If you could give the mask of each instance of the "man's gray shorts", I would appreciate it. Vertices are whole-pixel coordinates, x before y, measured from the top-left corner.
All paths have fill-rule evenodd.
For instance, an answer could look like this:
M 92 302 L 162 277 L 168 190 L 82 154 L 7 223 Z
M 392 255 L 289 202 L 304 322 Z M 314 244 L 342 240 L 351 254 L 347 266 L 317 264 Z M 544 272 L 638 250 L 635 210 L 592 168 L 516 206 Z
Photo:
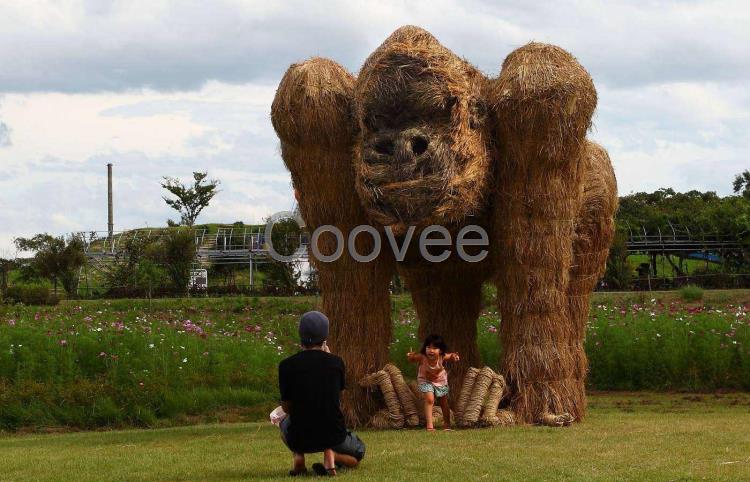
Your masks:
M 347 431 L 347 435 L 344 441 L 338 445 L 330 448 L 335 452 L 354 457 L 360 462 L 365 456 L 365 445 L 361 439 L 355 434 L 348 430 Z M 283 441 L 292 452 L 298 452 L 286 442 L 289 428 L 291 421 L 288 415 L 280 424 L 280 428 Z

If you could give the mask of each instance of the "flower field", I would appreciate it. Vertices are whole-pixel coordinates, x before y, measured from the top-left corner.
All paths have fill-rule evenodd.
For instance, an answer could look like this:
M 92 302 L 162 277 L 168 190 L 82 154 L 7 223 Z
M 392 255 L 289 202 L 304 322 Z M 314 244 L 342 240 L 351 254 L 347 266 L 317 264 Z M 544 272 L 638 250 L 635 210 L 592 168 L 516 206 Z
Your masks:
M 276 375 L 278 361 L 297 350 L 296 322 L 302 313 L 319 305 L 319 299 L 311 297 L 290 298 L 243 298 L 160 300 L 152 302 L 133 300 L 68 302 L 49 308 L 16 306 L 0 308 L 0 430 L 65 426 L 79 428 L 168 425 L 210 420 L 258 420 L 274 407 L 277 396 Z M 651 298 L 594 296 L 586 346 L 590 362 L 589 388 L 600 390 L 656 390 L 711 391 L 719 389 L 750 389 L 750 294 L 742 292 L 726 299 L 688 304 L 669 294 Z M 405 363 L 405 353 L 421 344 L 416 335 L 418 320 L 407 295 L 394 297 L 391 357 L 410 377 L 414 369 Z M 480 350 L 485 363 L 496 366 L 501 349 L 498 344 L 499 317 L 490 298 L 479 320 Z

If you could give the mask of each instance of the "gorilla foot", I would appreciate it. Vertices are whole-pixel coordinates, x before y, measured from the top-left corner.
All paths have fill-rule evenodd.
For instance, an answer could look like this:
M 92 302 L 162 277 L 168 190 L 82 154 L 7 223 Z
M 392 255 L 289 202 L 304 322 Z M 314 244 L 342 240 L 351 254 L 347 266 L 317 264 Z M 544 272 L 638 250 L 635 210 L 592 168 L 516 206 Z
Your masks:
M 568 413 L 555 414 L 549 413 L 544 413 L 539 418 L 537 422 L 542 425 L 553 427 L 570 426 L 575 419 L 576 418 Z

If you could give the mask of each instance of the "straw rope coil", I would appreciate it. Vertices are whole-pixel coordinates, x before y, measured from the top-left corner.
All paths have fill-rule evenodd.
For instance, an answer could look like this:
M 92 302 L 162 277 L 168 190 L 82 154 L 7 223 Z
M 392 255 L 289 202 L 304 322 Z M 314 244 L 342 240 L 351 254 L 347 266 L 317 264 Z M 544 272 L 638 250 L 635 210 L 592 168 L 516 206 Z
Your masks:
M 403 416 L 405 420 L 405 425 L 409 427 L 414 427 L 419 425 L 419 419 L 417 406 L 415 396 L 409 388 L 405 381 L 401 372 L 395 365 L 389 363 L 384 366 L 383 370 L 389 374 L 393 387 L 396 393 L 402 409 Z
M 500 420 L 497 415 L 498 407 L 503 395 L 505 388 L 505 379 L 500 375 L 495 375 L 488 391 L 488 395 L 483 407 L 480 421 L 482 425 L 489 426 L 495 426 L 500 425 Z
M 463 418 L 463 414 L 471 394 L 477 376 L 480 370 L 471 366 L 467 371 L 464 380 L 456 405 L 456 420 L 460 425 L 460 422 Z
M 463 413 L 463 416 L 460 421 L 462 426 L 473 426 L 478 422 L 484 403 L 485 398 L 492 382 L 496 375 L 490 367 L 484 367 L 478 372 L 470 397 Z

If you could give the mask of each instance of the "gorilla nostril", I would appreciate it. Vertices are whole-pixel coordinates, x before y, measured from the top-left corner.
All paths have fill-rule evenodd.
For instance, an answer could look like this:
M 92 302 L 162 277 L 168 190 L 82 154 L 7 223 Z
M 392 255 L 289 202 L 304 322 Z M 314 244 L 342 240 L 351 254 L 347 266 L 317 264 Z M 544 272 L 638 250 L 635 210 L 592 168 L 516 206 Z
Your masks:
M 419 156 L 424 153 L 427 149 L 429 143 L 428 139 L 422 136 L 417 136 L 411 139 L 411 148 L 415 155 Z
M 394 145 L 392 139 L 379 139 L 374 145 L 374 149 L 378 154 L 387 155 L 392 155 L 394 152 Z

